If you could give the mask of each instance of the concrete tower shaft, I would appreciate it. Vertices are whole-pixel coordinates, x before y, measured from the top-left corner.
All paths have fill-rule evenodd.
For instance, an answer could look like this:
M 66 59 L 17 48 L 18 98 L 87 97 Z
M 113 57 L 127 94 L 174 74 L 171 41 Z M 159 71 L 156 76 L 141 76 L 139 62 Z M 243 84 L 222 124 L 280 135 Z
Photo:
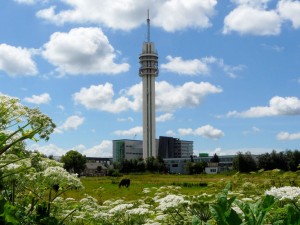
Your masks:
M 150 42 L 150 23 L 149 14 L 148 12 L 147 26 L 148 24 L 147 41 L 143 43 L 142 52 L 139 57 L 139 61 L 140 65 L 139 74 L 142 78 L 143 88 L 143 158 L 145 159 L 151 156 L 157 157 L 156 142 L 155 138 L 156 134 L 155 113 L 155 77 L 158 76 L 158 55 L 155 49 L 155 46 L 153 42 Z

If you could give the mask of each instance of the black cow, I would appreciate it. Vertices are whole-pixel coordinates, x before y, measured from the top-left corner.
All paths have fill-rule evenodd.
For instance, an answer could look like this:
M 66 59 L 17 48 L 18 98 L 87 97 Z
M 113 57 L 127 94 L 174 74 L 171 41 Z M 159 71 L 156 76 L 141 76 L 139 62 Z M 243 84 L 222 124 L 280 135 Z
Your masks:
M 125 186 L 127 189 L 130 185 L 130 179 L 127 179 L 125 178 L 121 180 L 119 184 L 119 188 L 122 188 L 120 187 Z

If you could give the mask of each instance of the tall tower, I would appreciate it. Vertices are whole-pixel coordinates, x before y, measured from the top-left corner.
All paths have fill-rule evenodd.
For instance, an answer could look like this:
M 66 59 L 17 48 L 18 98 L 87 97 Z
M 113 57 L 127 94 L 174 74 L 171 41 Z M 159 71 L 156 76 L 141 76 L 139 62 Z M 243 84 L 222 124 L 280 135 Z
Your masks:
M 156 132 L 155 115 L 155 79 L 158 75 L 158 55 L 155 49 L 155 46 L 153 42 L 150 42 L 150 26 L 149 11 L 148 9 L 147 28 L 147 41 L 143 43 L 142 52 L 139 57 L 140 68 L 139 71 L 139 76 L 142 77 L 143 89 L 143 158 L 145 159 L 152 156 L 157 157 L 156 143 L 155 136 Z

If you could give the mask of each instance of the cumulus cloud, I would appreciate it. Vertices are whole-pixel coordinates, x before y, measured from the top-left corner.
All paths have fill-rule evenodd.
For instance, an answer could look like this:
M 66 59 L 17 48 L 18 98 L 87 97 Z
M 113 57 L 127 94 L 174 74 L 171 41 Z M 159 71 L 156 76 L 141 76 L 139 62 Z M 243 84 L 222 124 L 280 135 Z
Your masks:
M 276 35 L 280 34 L 282 25 L 284 21 L 290 21 L 292 24 L 294 29 L 300 29 L 300 2 L 292 0 L 279 0 L 277 6 L 272 9 L 269 9 L 269 3 L 273 0 L 232 0 L 237 6 L 224 18 L 224 24 L 223 33 L 226 34 L 233 32 L 236 32 L 241 34 L 260 35 Z
M 224 24 L 223 33 L 228 34 L 232 32 L 232 31 L 237 32 L 241 34 L 260 35 L 278 35 L 281 30 L 281 19 L 275 10 L 267 10 L 263 8 L 259 7 L 255 7 L 246 4 L 242 4 L 237 7 L 226 16 L 224 20 Z
M 130 30 L 136 28 L 145 22 L 146 12 L 150 7 L 151 18 L 154 26 L 161 27 L 165 30 L 171 32 L 178 30 L 189 28 L 196 28 L 200 29 L 212 26 L 210 20 L 215 12 L 216 0 L 189 1 L 183 0 L 171 0 L 167 1 L 163 0 L 146 0 L 142 1 L 122 0 L 103 0 L 99 1 L 89 0 L 81 1 L 83 0 L 65 0 L 63 1 L 67 6 L 67 8 L 61 10 L 57 9 L 57 5 L 53 5 L 37 12 L 37 17 L 42 18 L 46 20 L 59 25 L 67 22 L 76 23 L 89 23 L 100 24 L 113 29 Z
M 73 148 L 78 151 L 82 154 L 87 156 L 88 157 L 112 157 L 112 141 L 107 140 L 103 140 L 99 145 L 92 146 L 91 148 L 87 148 L 83 145 L 75 147 Z
M 141 110 L 142 102 L 142 83 L 137 84 L 125 90 L 120 91 L 119 96 L 114 98 L 115 94 L 113 89 L 113 85 L 109 83 L 105 83 L 104 85 L 93 85 L 88 88 L 81 88 L 81 90 L 73 95 L 74 102 L 83 106 L 88 109 L 95 109 L 114 113 L 118 113 L 127 110 L 132 110 L 136 111 Z M 181 86 L 174 86 L 165 81 L 160 82 L 156 82 L 156 107 L 158 111 L 169 112 L 175 111 L 177 109 L 185 107 L 194 107 L 198 105 L 202 102 L 203 98 L 210 94 L 214 94 L 222 92 L 222 89 L 207 82 L 199 82 L 201 83 L 189 82 L 185 83 Z
M 55 156 L 61 156 L 65 154 L 66 152 L 70 150 L 70 149 L 67 150 L 57 146 L 53 144 L 45 145 L 46 146 L 41 146 L 37 144 L 32 144 L 34 145 L 29 146 L 29 150 L 33 150 L 34 151 L 36 150 L 48 156 L 52 155 Z
M 44 93 L 40 95 L 33 95 L 30 97 L 25 97 L 24 100 L 26 102 L 40 105 L 41 104 L 49 104 L 51 100 L 51 98 L 49 94 L 48 93 Z
M 174 115 L 171 113 L 166 113 L 164 114 L 163 114 L 157 117 L 156 120 L 158 122 L 163 122 L 174 119 Z
M 139 126 L 138 127 L 134 127 L 127 130 L 118 130 L 114 131 L 114 134 L 121 136 L 124 136 L 132 138 L 133 137 L 137 135 L 142 135 L 143 131 L 143 128 Z
M 201 59 L 184 60 L 180 57 L 173 57 L 169 55 L 165 58 L 169 61 L 165 64 L 161 64 L 161 68 L 167 71 L 174 72 L 179 74 L 190 75 L 197 75 L 199 74 L 204 75 L 208 75 L 210 72 L 209 65 L 207 65 L 214 62 L 217 60 L 213 57 L 209 57 Z
M 172 137 L 177 136 L 177 134 L 172 130 L 168 130 L 166 133 L 166 135 Z
M 23 76 L 33 76 L 37 74 L 38 72 L 36 65 L 32 58 L 33 54 L 33 51 L 25 48 L 11 46 L 6 44 L 0 44 L 0 69 L 12 77 Z
M 195 129 L 189 128 L 182 128 L 178 129 L 178 131 L 179 135 L 183 136 L 192 135 L 199 136 L 211 139 L 218 139 L 224 136 L 224 132 L 218 129 L 217 129 L 210 125 L 206 125 L 201 127 L 200 127 L 194 130 Z
M 84 117 L 76 116 L 78 115 L 75 115 L 68 117 L 64 123 L 60 126 L 55 129 L 55 132 L 58 133 L 63 133 L 64 131 L 75 130 L 81 125 L 82 125 L 85 119 Z
M 277 134 L 277 139 L 281 141 L 299 140 L 300 138 L 300 132 L 298 133 L 297 133 L 281 132 Z
M 88 88 L 81 88 L 80 92 L 74 93 L 73 98 L 76 104 L 80 104 L 87 108 L 88 109 L 97 109 L 103 111 L 111 112 L 116 113 L 124 111 L 129 109 L 134 108 L 133 104 L 128 97 L 121 96 L 115 100 L 113 99 L 115 94 L 114 95 L 113 85 L 109 83 L 105 83 L 104 85 L 99 85 L 97 86 L 93 85 Z
M 269 106 L 262 106 L 252 107 L 248 110 L 242 112 L 232 111 L 227 113 L 227 117 L 240 117 L 244 118 L 259 117 L 276 116 L 293 115 L 300 115 L 300 100 L 296 97 L 284 97 L 274 96 L 269 102 Z
M 294 28 L 296 29 L 300 28 L 300 1 L 282 0 L 278 2 L 278 10 L 280 14 L 280 15 L 283 19 L 291 21 Z
M 81 27 L 72 29 L 68 33 L 58 32 L 52 34 L 48 43 L 44 44 L 42 54 L 44 58 L 57 67 L 57 70 L 62 74 L 76 75 L 81 74 L 87 75 L 88 74 L 115 74 L 128 71 L 130 65 L 126 63 L 121 63 L 119 64 L 115 63 L 116 52 L 109 42 L 109 41 L 101 29 L 93 27 L 85 28 Z
M 216 65 L 223 70 L 226 75 L 231 78 L 236 78 L 237 76 L 236 72 L 241 71 L 246 67 L 243 65 L 233 66 L 225 64 L 224 60 L 223 59 L 219 59 L 211 56 L 209 57 L 205 57 L 198 59 L 182 59 L 182 57 L 174 57 L 169 55 L 165 58 L 169 61 L 165 64 L 161 64 L 160 68 L 163 70 L 170 72 L 175 73 L 182 75 L 194 76 L 199 75 L 210 75 L 211 70 L 211 66 Z
M 96 145 L 89 148 L 83 145 L 79 145 L 68 149 L 57 146 L 53 144 L 45 145 L 46 146 L 41 146 L 37 144 L 34 144 L 29 147 L 30 150 L 36 150 L 46 155 L 60 156 L 65 155 L 68 151 L 73 150 L 75 150 L 88 157 L 112 157 L 112 142 L 108 140 L 104 140 L 98 145 Z
M 162 5 L 158 7 L 157 15 L 153 19 L 154 25 L 162 27 L 165 31 L 172 32 L 188 28 L 196 28 L 201 29 L 210 27 L 212 25 L 210 20 L 215 13 L 215 7 L 217 4 L 216 0 L 189 1 L 181 0 L 172 0 L 168 1 L 164 1 Z
M 203 98 L 210 94 L 214 94 L 221 93 L 222 89 L 211 84 L 207 82 L 202 82 L 198 83 L 192 82 L 187 82 L 180 86 L 173 86 L 167 82 L 163 81 L 156 84 L 156 106 L 158 111 L 171 112 L 181 108 L 188 107 L 193 107 L 197 106 L 202 103 Z

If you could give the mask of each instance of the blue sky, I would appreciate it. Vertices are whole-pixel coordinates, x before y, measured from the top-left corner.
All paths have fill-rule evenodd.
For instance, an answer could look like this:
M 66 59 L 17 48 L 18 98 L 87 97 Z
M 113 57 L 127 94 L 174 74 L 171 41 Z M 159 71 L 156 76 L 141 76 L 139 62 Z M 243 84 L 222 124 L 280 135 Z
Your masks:
M 300 1 L 284 0 L 233 0 L 229 1 L 203 0 L 101 0 L 97 1 L 89 0 L 8 0 L 0 2 L 0 93 L 19 98 L 23 104 L 32 107 L 38 107 L 56 123 L 57 129 L 48 142 L 28 143 L 29 149 L 36 149 L 48 155 L 63 155 L 67 150 L 75 149 L 88 156 L 112 156 L 112 139 L 142 139 L 141 80 L 138 74 L 139 65 L 138 59 L 143 43 L 146 39 L 146 25 L 147 9 L 150 9 L 151 29 L 151 40 L 154 41 L 158 52 L 160 73 L 156 80 L 156 104 L 157 136 L 171 136 L 194 141 L 194 153 L 204 152 L 222 154 L 233 154 L 239 151 L 249 151 L 256 154 L 273 150 L 300 149 Z

